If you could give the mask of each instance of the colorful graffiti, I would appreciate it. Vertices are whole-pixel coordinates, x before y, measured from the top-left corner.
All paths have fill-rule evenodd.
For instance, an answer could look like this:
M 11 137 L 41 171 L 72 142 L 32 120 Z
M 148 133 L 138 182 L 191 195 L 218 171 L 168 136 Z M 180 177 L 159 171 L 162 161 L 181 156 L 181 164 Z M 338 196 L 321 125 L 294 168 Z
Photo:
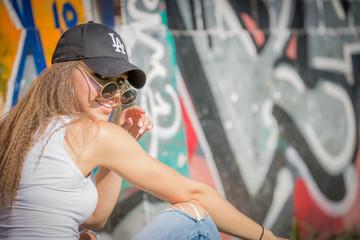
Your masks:
M 184 175 L 208 183 L 244 213 L 280 235 L 288 237 L 295 221 L 299 224 L 302 238 L 307 238 L 316 233 L 320 239 L 357 227 L 360 232 L 360 161 L 358 151 L 359 119 L 360 41 L 359 37 L 360 17 L 356 13 L 360 7 L 360 2 L 335 0 L 331 1 L 293 1 L 181 0 L 138 1 L 126 0 L 80 1 L 52 0 L 33 1 L 27 0 L 2 0 L 0 4 L 0 114 L 15 104 L 28 85 L 50 62 L 52 52 L 61 33 L 68 27 L 91 20 L 104 23 L 118 31 L 123 37 L 134 63 L 142 67 L 147 74 L 148 84 L 141 90 L 138 104 L 145 108 L 156 124 L 155 129 L 141 140 L 142 146 L 152 155 Z M 167 204 L 125 183 L 120 198 L 104 230 L 98 232 L 105 239 L 130 239 Z M 234 239 L 223 234 L 222 239 Z
M 8 110 L 11 106 L 15 105 L 18 99 L 32 80 L 44 69 L 51 64 L 51 57 L 56 45 L 57 41 L 60 37 L 63 30 L 80 22 L 85 22 L 84 8 L 79 1 L 29 1 L 31 0 L 17 1 L 0 1 L 1 19 L 1 72 L 1 81 L 2 85 L 1 92 L 2 103 L 0 107 L 1 112 Z
M 321 237 L 350 228 L 359 223 L 359 210 L 358 169 L 356 164 L 357 144 L 357 118 L 356 103 L 359 68 L 356 64 L 359 53 L 359 42 L 350 26 L 359 26 L 354 11 L 359 7 L 357 2 L 335 1 L 235 1 L 177 1 L 177 5 L 168 3 L 169 27 L 174 34 L 178 64 L 191 96 L 222 181 L 227 198 L 242 211 L 275 230 L 286 234 L 292 215 L 301 226 L 303 237 L 318 231 Z M 184 15 L 190 8 L 192 15 Z M 192 31 L 199 34 L 188 34 Z

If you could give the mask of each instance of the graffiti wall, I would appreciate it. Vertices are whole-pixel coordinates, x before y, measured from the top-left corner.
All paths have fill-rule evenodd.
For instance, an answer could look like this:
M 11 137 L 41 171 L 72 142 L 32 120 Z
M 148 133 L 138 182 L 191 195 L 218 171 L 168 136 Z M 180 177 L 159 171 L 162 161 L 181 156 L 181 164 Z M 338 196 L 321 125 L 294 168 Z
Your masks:
M 60 36 L 69 27 L 92 20 L 103 23 L 113 28 L 122 35 L 132 61 L 146 71 L 148 83 L 140 92 L 138 104 L 145 108 L 157 126 L 141 140 L 142 146 L 153 156 L 186 176 L 208 183 L 244 213 L 282 237 L 290 237 L 298 230 L 302 238 L 318 237 L 322 238 L 356 228 L 360 231 L 360 157 L 358 151 L 360 100 L 359 82 L 360 78 L 360 2 L 353 0 L 303 0 L 299 1 L 277 0 L 106 0 L 91 1 L 61 0 L 1 0 L 0 8 L 0 114 L 4 113 L 14 106 L 34 78 L 50 65 L 51 55 Z M 118 202 L 105 228 L 99 232 L 103 239 L 130 239 L 149 221 L 168 204 L 125 183 Z M 234 239 L 223 234 L 222 239 Z

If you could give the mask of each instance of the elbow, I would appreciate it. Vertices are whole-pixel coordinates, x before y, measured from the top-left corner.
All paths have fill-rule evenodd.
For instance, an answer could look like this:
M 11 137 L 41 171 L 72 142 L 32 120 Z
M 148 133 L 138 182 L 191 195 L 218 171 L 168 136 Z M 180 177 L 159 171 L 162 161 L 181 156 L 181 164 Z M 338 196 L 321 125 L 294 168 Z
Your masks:
M 105 227 L 106 221 L 105 223 L 91 224 L 85 224 L 81 225 L 81 228 L 84 229 L 95 230 L 99 230 Z
M 104 221 L 100 222 L 93 226 L 93 230 L 96 230 L 101 229 L 105 227 L 107 221 Z
M 96 230 L 104 228 L 107 222 L 107 219 L 101 220 L 94 219 L 96 218 L 92 216 L 84 223 L 81 226 L 83 229 Z

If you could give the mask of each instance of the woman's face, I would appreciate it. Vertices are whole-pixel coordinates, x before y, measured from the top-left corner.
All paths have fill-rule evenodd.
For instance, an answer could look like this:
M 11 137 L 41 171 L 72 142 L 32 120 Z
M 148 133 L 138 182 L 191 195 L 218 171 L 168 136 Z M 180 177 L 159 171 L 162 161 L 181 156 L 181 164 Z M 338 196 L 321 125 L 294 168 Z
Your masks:
M 83 63 L 79 62 L 82 67 L 76 67 L 73 72 L 72 81 L 73 86 L 75 95 L 77 99 L 79 110 L 90 114 L 96 117 L 97 119 L 107 121 L 112 111 L 116 106 L 119 102 L 120 95 L 119 90 L 115 95 L 109 99 L 103 99 L 100 94 L 102 86 L 109 82 L 115 82 L 115 83 L 127 80 L 127 73 L 124 73 L 115 77 L 107 78 L 104 81 L 102 78 L 96 77 L 95 72 Z M 92 77 L 96 79 L 97 83 L 92 78 Z M 91 77 L 88 75 L 91 74 Z

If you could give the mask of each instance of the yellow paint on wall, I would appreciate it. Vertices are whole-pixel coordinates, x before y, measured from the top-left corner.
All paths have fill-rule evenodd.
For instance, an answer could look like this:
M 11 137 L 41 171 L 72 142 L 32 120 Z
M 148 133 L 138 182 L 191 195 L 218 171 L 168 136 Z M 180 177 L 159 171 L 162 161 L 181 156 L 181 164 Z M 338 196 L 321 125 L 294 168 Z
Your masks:
M 0 25 L 1 23 L 0 32 L 0 92 L 0 116 L 3 114 L 4 106 L 6 99 L 9 78 L 10 78 L 15 59 L 18 51 L 18 46 L 20 38 L 21 33 L 21 29 L 16 29 L 15 25 L 12 21 L 3 2 L 4 1 L 0 1 Z
M 55 20 L 55 16 L 53 8 L 53 4 L 56 4 L 57 14 L 61 29 L 66 29 L 66 24 L 63 15 L 64 4 L 70 4 L 75 10 L 78 19 L 78 23 L 82 23 L 86 21 L 86 17 L 82 1 L 76 0 L 31 0 L 32 6 L 34 21 L 36 28 L 41 29 L 53 29 L 56 27 Z M 71 13 L 68 12 L 67 18 L 72 19 Z

